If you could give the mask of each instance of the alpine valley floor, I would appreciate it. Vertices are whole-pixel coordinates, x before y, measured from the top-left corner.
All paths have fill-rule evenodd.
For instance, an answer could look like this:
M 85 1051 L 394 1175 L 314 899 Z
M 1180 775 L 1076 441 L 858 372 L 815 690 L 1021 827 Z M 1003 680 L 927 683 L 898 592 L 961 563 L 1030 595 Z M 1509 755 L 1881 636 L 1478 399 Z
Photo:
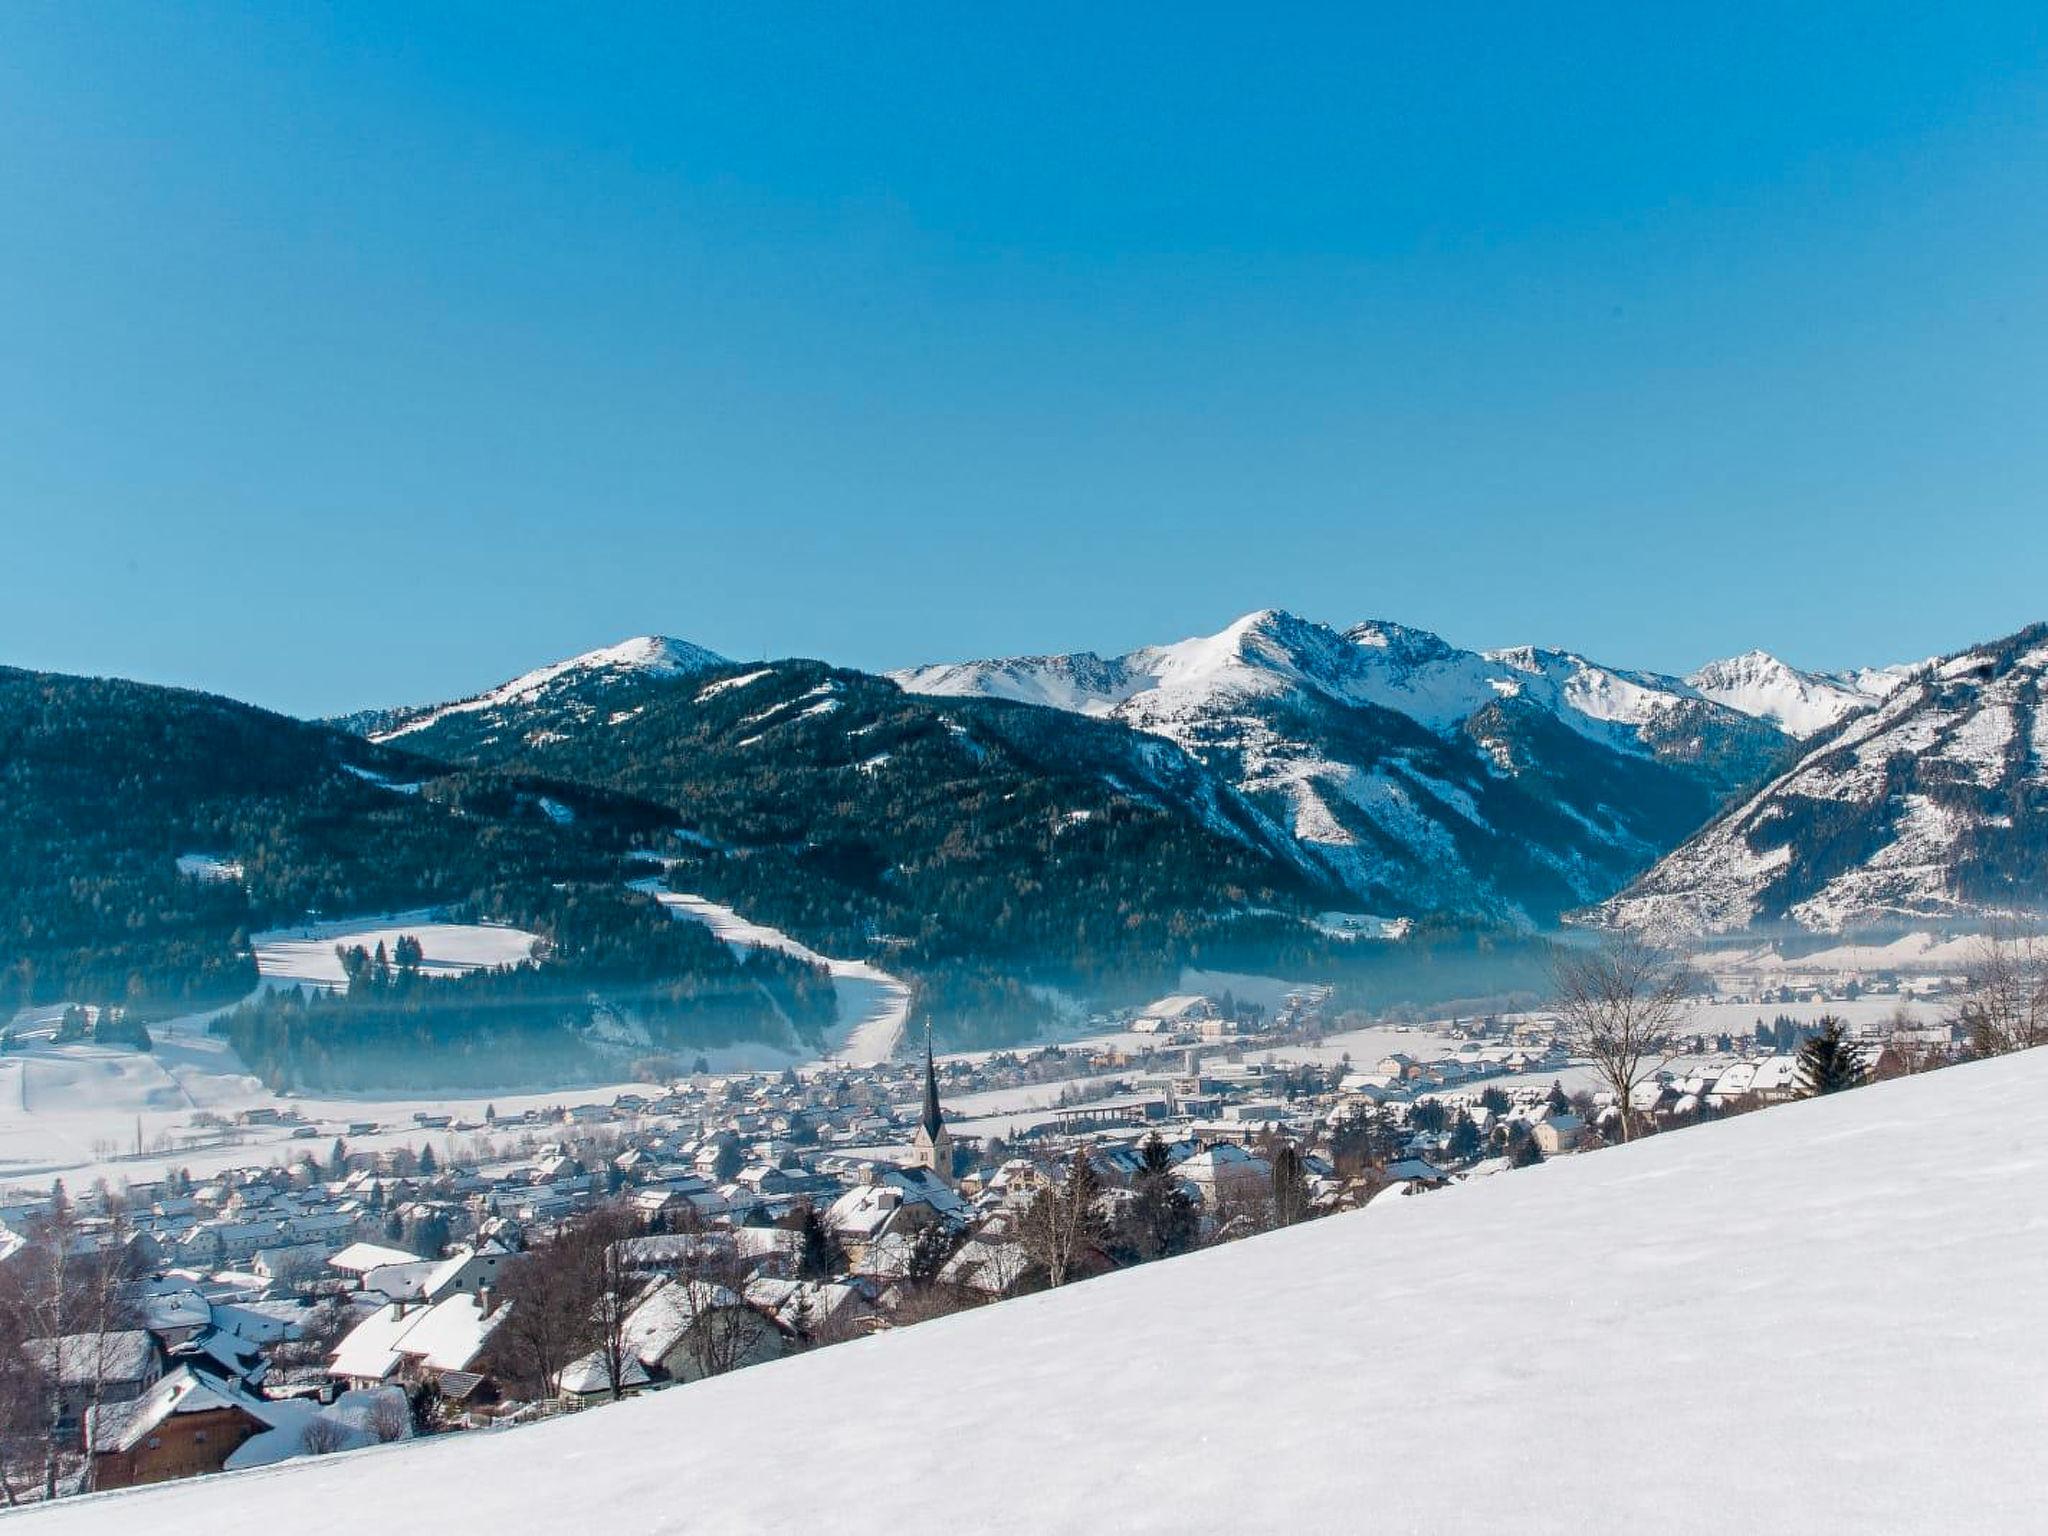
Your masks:
M 525 1429 L 471 1434 L 70 1502 L 22 1516 L 37 1530 L 178 1536 L 285 1529 L 311 1518 L 362 1528 L 739 1532 L 897 1532 L 908 1522 L 993 1532 L 1387 1530 L 1929 1531 L 2038 1529 L 2048 1475 L 2036 1444 L 2048 1397 L 2048 1049 L 1779 1108 L 1413 1198 L 1388 1197 L 1360 1212 Z

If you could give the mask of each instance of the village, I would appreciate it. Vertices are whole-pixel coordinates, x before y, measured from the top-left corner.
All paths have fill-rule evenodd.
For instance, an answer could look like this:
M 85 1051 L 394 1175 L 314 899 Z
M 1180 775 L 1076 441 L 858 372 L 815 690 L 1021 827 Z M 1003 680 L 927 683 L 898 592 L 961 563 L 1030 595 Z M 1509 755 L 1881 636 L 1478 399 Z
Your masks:
M 1604 1144 L 1618 1113 L 1545 1012 L 1506 1013 L 1394 1025 L 1331 1013 L 1328 989 L 1299 988 L 1268 1009 L 1223 993 L 1163 997 L 1082 1043 L 908 1061 L 685 1077 L 591 1103 L 472 1117 L 417 1111 L 408 1129 L 367 1121 L 293 1124 L 289 1108 L 244 1113 L 287 1130 L 289 1157 L 208 1174 L 16 1193 L 0 1202 L 0 1253 L 55 1275 L 48 1335 L 23 1341 L 4 1455 L 7 1498 L 122 1487 L 430 1434 L 504 1429 L 1316 1216 L 1441 1189 Z M 1723 995 L 1679 1055 L 1632 1094 L 1631 1111 L 1651 1127 L 1679 1126 L 1792 1098 L 1804 1028 L 1772 1003 L 1857 1004 L 1865 984 L 1831 977 L 1809 988 Z M 1861 1044 L 1870 1065 L 1947 1040 L 1947 1030 L 1872 1015 Z

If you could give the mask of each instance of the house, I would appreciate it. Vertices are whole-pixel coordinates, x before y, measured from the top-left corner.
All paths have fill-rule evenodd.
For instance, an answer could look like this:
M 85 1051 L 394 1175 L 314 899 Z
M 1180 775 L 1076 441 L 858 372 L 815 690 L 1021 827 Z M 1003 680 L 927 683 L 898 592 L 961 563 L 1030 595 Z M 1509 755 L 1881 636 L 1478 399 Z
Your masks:
M 1232 1143 L 1219 1143 L 1179 1164 L 1174 1170 L 1175 1177 L 1191 1186 L 1204 1208 L 1213 1212 L 1222 1203 L 1264 1196 L 1271 1188 L 1271 1165 L 1241 1147 Z
M 295 1286 L 316 1278 L 327 1262 L 330 1249 L 324 1243 L 312 1242 L 260 1249 L 250 1258 L 250 1271 L 277 1285 Z
M 428 1276 L 422 1291 L 428 1299 L 437 1301 L 449 1295 L 458 1293 L 477 1295 L 494 1284 L 502 1266 L 512 1260 L 514 1255 L 498 1243 L 485 1243 L 479 1247 L 457 1249 Z
M 653 1377 L 686 1383 L 781 1356 L 787 1344 L 783 1328 L 726 1287 L 703 1281 L 666 1279 L 656 1282 L 625 1320 L 624 1336 L 628 1348 Z
M 151 1389 L 162 1375 L 162 1353 L 155 1339 L 143 1328 L 30 1340 L 25 1350 L 47 1384 L 51 1424 L 60 1442 L 81 1446 L 87 1409 L 96 1402 L 102 1406 L 135 1400 Z
M 413 1306 L 398 1300 L 373 1312 L 347 1334 L 333 1352 L 327 1374 L 361 1390 L 393 1382 L 432 1384 L 446 1397 L 464 1400 L 484 1386 L 483 1374 L 475 1368 L 491 1335 L 502 1323 L 507 1311 L 486 1292 L 480 1297 L 457 1291 L 427 1306 Z
M 1577 1115 L 1561 1114 L 1552 1116 L 1537 1123 L 1530 1134 L 1537 1147 L 1546 1157 L 1576 1150 L 1584 1133 L 1584 1123 Z
M 100 1404 L 87 1415 L 85 1444 L 90 1457 L 88 1483 L 96 1492 L 221 1471 L 229 1457 L 247 1441 L 271 1427 L 252 1401 L 221 1383 L 209 1380 L 182 1366 L 153 1383 L 147 1392 L 129 1401 Z
M 805 1281 L 756 1275 L 743 1286 L 744 1299 L 757 1309 L 773 1317 L 788 1333 L 807 1341 L 823 1337 L 843 1337 L 857 1326 L 863 1310 L 863 1299 L 857 1287 L 841 1283 Z
M 142 1324 L 166 1350 L 182 1343 L 210 1327 L 212 1323 L 212 1306 L 196 1289 L 182 1288 L 143 1296 L 139 1302 Z
M 977 1236 L 969 1239 L 958 1248 L 939 1272 L 938 1279 L 942 1284 L 993 1299 L 1015 1294 L 1030 1273 L 1032 1265 L 1021 1244 L 1013 1240 Z
M 609 1401 L 613 1397 L 610 1366 L 604 1351 L 596 1349 L 563 1367 L 556 1379 L 556 1395 L 573 1403 L 588 1404 Z M 650 1386 L 653 1380 L 638 1358 L 628 1353 L 621 1363 L 618 1393 L 620 1397 L 636 1395 Z

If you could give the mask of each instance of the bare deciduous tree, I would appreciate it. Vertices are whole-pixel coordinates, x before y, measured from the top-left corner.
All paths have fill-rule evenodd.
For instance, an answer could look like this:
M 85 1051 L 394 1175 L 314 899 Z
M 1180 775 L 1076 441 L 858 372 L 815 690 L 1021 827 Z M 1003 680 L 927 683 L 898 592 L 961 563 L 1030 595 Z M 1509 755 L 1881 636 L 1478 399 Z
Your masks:
M 391 1443 L 404 1438 L 410 1425 L 410 1410 L 403 1396 L 393 1391 L 381 1391 L 365 1415 L 365 1428 L 380 1443 Z
M 509 1313 L 486 1345 L 489 1369 L 522 1394 L 537 1397 L 553 1392 L 561 1369 L 593 1349 L 606 1349 L 614 1383 L 622 1376 L 624 1306 L 614 1294 L 606 1306 L 606 1291 L 616 1292 L 626 1279 L 613 1250 L 616 1243 L 636 1230 L 630 1214 L 617 1207 L 603 1207 L 565 1225 L 553 1241 L 519 1256 L 503 1269 L 498 1290 Z
M 344 1425 L 325 1415 L 317 1414 L 307 1419 L 301 1430 L 301 1445 L 309 1455 L 324 1455 L 342 1449 L 348 1440 L 348 1431 Z
M 1572 1049 L 1589 1060 L 1602 1083 L 1616 1097 L 1623 1141 L 1632 1139 L 1635 1113 L 1631 1100 L 1636 1087 L 1649 1080 L 1679 1053 L 1677 1034 L 1694 981 L 1678 957 L 1631 934 L 1611 934 L 1590 945 L 1560 947 L 1553 965 L 1554 1004 Z
M 1974 1055 L 1998 1055 L 2048 1043 L 2048 944 L 2038 932 L 2008 929 L 1985 936 L 1968 966 L 1965 993 L 1953 1020 L 1964 1028 Z
M 1104 1243 L 1108 1230 L 1098 1207 L 1101 1185 L 1085 1147 L 1074 1150 L 1063 1185 L 1041 1190 L 1024 1213 L 1020 1236 L 1026 1253 L 1045 1271 L 1049 1285 L 1057 1287 L 1072 1279 L 1090 1251 Z

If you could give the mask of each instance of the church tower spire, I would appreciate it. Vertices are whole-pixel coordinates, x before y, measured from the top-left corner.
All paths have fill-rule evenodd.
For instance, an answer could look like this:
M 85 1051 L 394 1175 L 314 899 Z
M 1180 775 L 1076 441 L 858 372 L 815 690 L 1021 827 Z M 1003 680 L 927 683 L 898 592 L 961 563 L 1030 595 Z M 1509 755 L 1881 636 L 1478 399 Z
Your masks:
M 913 1138 L 913 1161 L 915 1166 L 929 1168 L 950 1185 L 953 1178 L 953 1140 L 945 1125 L 938 1092 L 930 1022 L 928 1015 L 925 1021 L 925 1079 L 922 1110 L 919 1123 Z

